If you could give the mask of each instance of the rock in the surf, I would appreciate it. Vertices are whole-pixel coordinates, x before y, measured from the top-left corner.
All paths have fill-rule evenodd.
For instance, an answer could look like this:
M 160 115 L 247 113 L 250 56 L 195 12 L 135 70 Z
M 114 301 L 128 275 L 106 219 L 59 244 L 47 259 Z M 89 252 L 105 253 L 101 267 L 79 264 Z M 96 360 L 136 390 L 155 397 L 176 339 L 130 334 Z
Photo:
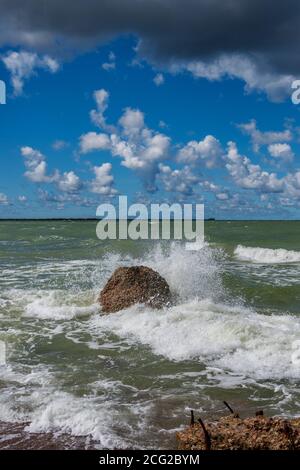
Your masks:
M 169 304 L 171 299 L 171 294 L 169 286 L 165 279 L 158 273 L 149 267 L 141 266 L 135 266 L 131 267 L 121 267 L 116 269 L 101 292 L 99 299 L 103 312 L 108 313 L 116 312 L 137 303 L 142 303 L 154 308 L 161 308 Z

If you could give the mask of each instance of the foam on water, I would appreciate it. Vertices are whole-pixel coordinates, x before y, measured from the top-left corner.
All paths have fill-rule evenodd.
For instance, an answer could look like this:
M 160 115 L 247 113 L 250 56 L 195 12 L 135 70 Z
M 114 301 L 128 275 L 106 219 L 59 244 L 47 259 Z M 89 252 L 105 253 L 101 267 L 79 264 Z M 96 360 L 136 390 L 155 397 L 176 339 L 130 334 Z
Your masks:
M 22 311 L 22 316 L 42 320 L 63 321 L 91 317 L 90 321 L 82 323 L 82 329 L 87 328 L 93 336 L 93 341 L 88 340 L 90 347 L 96 348 L 96 340 L 107 331 L 124 338 L 150 346 L 154 353 L 176 361 L 194 359 L 240 373 L 241 372 L 260 378 L 281 377 L 300 377 L 300 369 L 292 363 L 293 344 L 300 336 L 300 321 L 297 317 L 286 315 L 260 315 L 233 300 L 227 298 L 227 294 L 222 287 L 221 274 L 222 265 L 219 260 L 223 253 L 207 246 L 200 251 L 192 252 L 186 251 L 184 247 L 175 243 L 165 247 L 160 245 L 139 259 L 115 253 L 106 255 L 98 264 L 93 263 L 85 274 L 89 276 L 91 283 L 89 290 L 69 286 L 69 290 L 10 290 L 10 296 Z M 140 305 L 109 316 L 100 315 L 100 308 L 96 300 L 100 289 L 110 275 L 119 265 L 145 264 L 157 270 L 166 278 L 173 292 L 178 294 L 176 306 L 160 311 L 152 311 Z
M 42 320 L 70 320 L 74 318 L 79 318 L 88 316 L 99 311 L 99 306 L 95 298 L 93 291 L 80 291 L 74 292 L 71 288 L 69 291 L 60 289 L 49 290 L 37 289 L 30 289 L 26 290 L 13 288 L 6 291 L 5 298 L 0 299 L 0 306 L 6 307 L 6 311 L 20 312 L 23 318 L 36 318 Z
M 15 421 L 30 421 L 29 432 L 58 430 L 80 436 L 90 435 L 99 442 L 101 447 L 120 448 L 133 445 L 148 434 L 150 427 L 160 414 L 161 399 L 169 403 L 173 396 L 166 385 L 169 380 L 178 380 L 177 391 L 185 380 L 191 388 L 193 397 L 214 377 L 219 387 L 232 388 L 250 383 L 278 393 L 276 380 L 286 380 L 292 384 L 281 392 L 284 400 L 293 401 L 292 380 L 300 378 L 300 365 L 294 360 L 295 344 L 300 336 L 300 318 L 286 314 L 278 315 L 260 315 L 231 297 L 222 284 L 222 271 L 224 267 L 224 253 L 219 249 L 206 246 L 201 251 L 189 252 L 180 244 L 159 245 L 139 256 L 115 252 L 108 253 L 98 260 L 45 261 L 28 266 L 7 267 L 4 286 L 0 292 L 0 313 L 8 327 L 0 337 L 9 343 L 8 364 L 0 369 L 0 380 L 7 385 L 0 395 L 0 420 Z M 140 304 L 111 315 L 103 315 L 97 302 L 97 296 L 110 275 L 117 267 L 142 264 L 153 268 L 166 278 L 173 292 L 177 294 L 175 306 L 160 310 L 152 310 Z M 166 388 L 150 391 L 140 386 L 141 378 L 147 377 L 147 368 L 137 378 L 134 371 L 142 363 L 144 351 L 149 352 L 151 364 L 169 361 L 172 366 L 189 362 L 187 368 L 199 365 L 197 372 L 182 371 L 160 376 Z M 286 260 L 281 262 L 291 262 L 293 252 L 285 250 L 270 250 L 238 246 L 234 253 L 239 258 L 246 253 L 252 260 Z M 67 364 L 59 363 L 60 357 L 68 358 L 73 346 L 72 341 L 79 351 L 72 359 L 76 367 L 63 382 L 62 376 Z M 132 383 L 128 384 L 122 376 L 111 378 L 104 375 L 120 366 L 133 370 Z M 70 382 L 75 373 L 84 375 L 90 382 L 84 384 L 85 389 L 81 396 L 72 389 Z M 97 369 L 92 362 L 91 376 L 87 373 L 89 357 L 85 352 L 92 354 L 92 360 L 104 365 Z M 60 342 L 69 342 L 63 349 L 50 348 L 57 334 Z M 43 363 L 37 366 L 35 360 L 36 347 Z M 157 436 L 162 423 L 157 423 L 152 434 Z M 55 360 L 46 364 L 48 356 L 55 354 Z M 250 252 L 246 250 L 263 250 L 260 255 Z M 182 402 L 178 414 L 182 413 Z
M 51 400 L 47 403 L 43 404 L 42 409 L 37 409 L 31 416 L 31 424 L 26 428 L 30 432 L 42 432 L 58 430 L 63 433 L 69 433 L 75 436 L 92 436 L 94 440 L 98 441 L 100 446 L 106 448 L 123 448 L 126 444 L 126 440 L 120 438 L 117 434 L 113 432 L 113 421 L 118 422 L 120 417 L 113 411 L 113 403 L 108 401 L 99 404 L 95 398 L 77 398 L 72 395 L 67 393 L 54 391 Z
M 116 411 L 117 400 L 109 396 L 115 394 L 118 383 L 102 381 L 100 386 L 107 393 L 102 399 L 96 396 L 82 397 L 77 397 L 72 394 L 57 389 L 55 377 L 46 367 L 32 367 L 30 372 L 26 374 L 14 371 L 10 367 L 0 368 L 0 379 L 19 384 L 13 395 L 7 391 L 1 394 L 0 401 L 0 420 L 11 422 L 31 422 L 25 429 L 29 432 L 44 432 L 55 431 L 61 433 L 69 433 L 75 436 L 91 436 L 98 442 L 100 447 L 121 448 L 127 445 L 126 437 L 122 438 L 114 431 L 114 426 L 121 420 Z M 32 392 L 26 394 L 26 389 Z
M 40 319 L 59 320 L 65 320 L 84 317 L 91 315 L 91 314 L 99 312 L 99 306 L 96 302 L 89 305 L 80 306 L 75 304 L 75 300 L 73 297 L 73 303 L 67 303 L 66 295 L 64 291 L 56 291 L 44 292 L 37 298 L 36 298 L 26 305 L 24 309 L 24 317 L 35 317 Z
M 298 251 L 282 249 L 274 249 L 255 247 L 247 247 L 242 245 L 238 245 L 234 250 L 234 254 L 238 259 L 255 263 L 269 264 L 292 263 L 296 263 L 300 262 L 300 252 Z
M 297 317 L 287 315 L 273 316 L 260 315 L 241 306 L 230 307 L 223 304 L 217 304 L 209 300 L 195 301 L 189 303 L 178 305 L 169 309 L 158 311 L 153 311 L 137 306 L 109 316 L 94 317 L 89 321 L 95 336 L 103 330 L 109 330 L 123 337 L 128 337 L 151 347 L 154 353 L 175 361 L 190 360 L 195 360 L 259 379 L 280 378 L 300 378 L 300 365 L 293 361 L 295 343 L 300 336 L 300 321 Z

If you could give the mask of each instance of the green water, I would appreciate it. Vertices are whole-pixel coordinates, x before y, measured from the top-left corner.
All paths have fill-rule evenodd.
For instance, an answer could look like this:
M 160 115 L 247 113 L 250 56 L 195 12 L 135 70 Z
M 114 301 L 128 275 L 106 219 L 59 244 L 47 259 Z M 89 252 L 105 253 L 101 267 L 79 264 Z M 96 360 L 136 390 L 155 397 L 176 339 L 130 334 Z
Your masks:
M 5 222 L 0 224 L 0 339 L 6 350 L 6 359 L 0 367 L 0 421 L 30 421 L 30 431 L 53 431 L 93 437 L 100 447 L 123 447 L 166 448 L 175 447 L 175 431 L 188 421 L 189 409 L 194 408 L 200 416 L 219 416 L 226 412 L 221 401 L 226 400 L 242 414 L 252 413 L 260 407 L 270 414 L 300 415 L 300 361 L 298 357 L 300 334 L 300 222 L 207 222 L 205 226 L 206 246 L 198 252 L 188 252 L 180 242 L 121 241 L 99 241 L 96 236 L 96 221 L 65 221 Z M 178 300 L 173 307 L 159 311 L 152 311 L 141 305 L 109 316 L 103 316 L 96 300 L 101 288 L 117 266 L 143 263 L 159 271 L 168 281 Z

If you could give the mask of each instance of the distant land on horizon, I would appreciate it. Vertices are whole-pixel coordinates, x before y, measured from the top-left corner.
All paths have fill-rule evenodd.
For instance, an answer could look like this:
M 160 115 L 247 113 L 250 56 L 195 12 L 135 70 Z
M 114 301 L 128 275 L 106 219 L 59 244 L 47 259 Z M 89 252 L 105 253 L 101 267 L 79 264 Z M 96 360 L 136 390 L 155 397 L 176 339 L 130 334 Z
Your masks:
M 72 218 L 65 217 L 61 218 L 0 218 L 0 222 L 7 221 L 97 221 L 102 220 L 104 219 L 92 217 L 94 218 Z M 206 218 L 208 219 L 204 219 L 204 221 L 216 221 L 216 219 L 214 218 Z M 130 221 L 137 220 L 134 218 L 129 218 L 126 220 Z M 122 220 L 124 219 L 116 219 L 116 221 Z M 153 219 L 148 219 L 149 222 Z M 197 220 L 193 218 L 192 220 Z M 163 219 L 158 219 L 161 220 Z M 173 220 L 175 219 L 170 219 Z
M 83 218 L 85 217 L 78 218 L 69 217 L 63 217 L 61 218 L 0 218 L 0 222 L 28 222 L 51 221 L 99 221 L 104 219 L 92 217 Z M 226 222 L 284 222 L 296 222 L 300 221 L 300 219 L 229 219 L 205 218 L 204 221 L 207 222 L 211 221 Z M 126 220 L 130 221 L 137 220 L 134 218 L 129 218 Z M 117 222 L 122 219 L 116 219 Z M 192 220 L 195 221 L 194 217 Z M 148 219 L 150 221 L 152 220 Z M 170 219 L 173 220 L 175 219 Z

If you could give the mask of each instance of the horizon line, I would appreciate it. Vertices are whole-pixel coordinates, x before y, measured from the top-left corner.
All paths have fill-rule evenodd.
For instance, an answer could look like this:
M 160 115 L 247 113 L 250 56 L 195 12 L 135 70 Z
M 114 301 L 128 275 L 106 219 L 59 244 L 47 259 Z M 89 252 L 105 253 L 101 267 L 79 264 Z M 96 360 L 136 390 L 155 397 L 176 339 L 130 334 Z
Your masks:
M 0 218 L 0 222 L 4 222 L 15 221 L 17 222 L 28 221 L 61 221 L 99 221 L 104 219 L 102 218 L 89 217 L 83 218 L 85 217 L 81 217 L 75 218 L 77 217 L 44 218 Z M 300 221 L 300 219 L 234 219 L 230 218 L 226 219 L 219 219 L 213 217 L 209 218 L 205 218 L 203 222 L 216 221 L 221 221 L 244 222 L 258 222 L 256 221 L 269 222 L 273 221 L 279 222 L 285 221 L 289 222 L 296 221 Z M 129 221 L 138 220 L 135 218 L 121 219 L 117 218 L 116 221 L 125 220 Z M 148 219 L 142 219 L 145 220 L 152 221 L 151 217 Z M 200 219 L 188 219 L 195 221 Z M 161 221 L 164 219 L 155 219 Z M 178 219 L 170 219 L 173 221 Z M 184 220 L 183 218 L 179 220 Z

